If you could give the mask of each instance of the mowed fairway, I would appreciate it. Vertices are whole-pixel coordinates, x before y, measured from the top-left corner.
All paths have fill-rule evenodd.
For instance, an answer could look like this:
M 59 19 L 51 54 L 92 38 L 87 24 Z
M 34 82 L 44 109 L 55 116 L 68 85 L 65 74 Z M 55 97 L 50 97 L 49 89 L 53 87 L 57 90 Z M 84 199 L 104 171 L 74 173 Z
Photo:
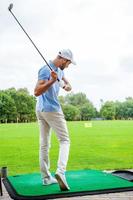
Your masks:
M 133 121 L 91 121 L 92 127 L 87 123 L 91 122 L 68 122 L 68 126 L 70 134 L 71 143 L 70 154 L 68 165 L 68 170 L 86 169 L 120 169 L 133 168 Z M 0 167 L 7 166 L 9 171 L 10 175 L 32 172 L 38 172 L 39 170 L 38 152 L 39 146 L 39 131 L 37 123 L 26 123 L 24 124 L 0 124 Z M 59 145 L 54 133 L 52 133 L 52 138 L 50 154 L 51 164 L 51 171 L 55 171 L 58 157 L 58 149 Z

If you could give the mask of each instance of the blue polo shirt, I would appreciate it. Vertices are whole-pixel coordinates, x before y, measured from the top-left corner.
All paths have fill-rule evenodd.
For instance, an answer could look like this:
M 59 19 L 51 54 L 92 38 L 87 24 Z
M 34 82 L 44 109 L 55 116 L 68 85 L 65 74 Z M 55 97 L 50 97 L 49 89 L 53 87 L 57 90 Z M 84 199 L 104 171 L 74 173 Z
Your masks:
M 57 80 L 47 91 L 43 93 L 39 96 L 37 98 L 36 111 L 45 112 L 59 112 L 61 111 L 61 107 L 58 98 L 59 90 L 60 88 L 59 83 Z M 38 73 L 38 80 L 50 80 L 51 78 L 51 72 L 47 65 L 46 65 L 40 69 Z M 56 67 L 50 60 L 49 64 L 51 67 L 58 75 L 59 80 L 62 80 L 63 75 L 64 77 L 64 73 L 60 68 Z

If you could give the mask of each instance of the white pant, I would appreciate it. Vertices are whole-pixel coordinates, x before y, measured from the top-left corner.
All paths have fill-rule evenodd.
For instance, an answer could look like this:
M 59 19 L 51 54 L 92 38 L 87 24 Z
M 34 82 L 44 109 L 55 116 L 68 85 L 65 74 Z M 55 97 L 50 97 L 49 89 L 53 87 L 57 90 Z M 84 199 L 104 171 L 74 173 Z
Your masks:
M 56 172 L 63 173 L 65 173 L 68 159 L 69 153 L 70 142 L 69 137 L 68 131 L 65 118 L 64 119 L 64 114 L 60 112 L 37 112 L 37 116 L 40 127 L 40 157 L 39 155 L 40 163 L 40 168 L 42 176 L 42 178 L 45 178 L 50 176 L 51 174 L 49 170 L 50 168 L 49 152 L 50 144 L 50 128 L 52 128 L 55 132 L 58 138 L 60 145 L 58 161 L 57 170 Z

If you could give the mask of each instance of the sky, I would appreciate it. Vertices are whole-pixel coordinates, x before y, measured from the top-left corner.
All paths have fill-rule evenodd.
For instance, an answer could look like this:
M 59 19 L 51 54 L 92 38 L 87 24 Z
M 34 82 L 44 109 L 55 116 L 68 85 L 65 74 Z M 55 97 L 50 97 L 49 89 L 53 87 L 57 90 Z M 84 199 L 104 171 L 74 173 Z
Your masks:
M 45 64 L 43 60 L 39 55 L 7 9 L 11 2 L 14 6 L 12 10 L 15 15 L 31 37 L 47 61 L 54 59 L 61 49 L 68 48 L 73 52 L 77 65 L 75 66 L 71 64 L 69 68 L 65 70 L 65 75 L 73 87 L 72 91 L 73 93 L 82 92 L 86 94 L 88 99 L 92 102 L 95 107 L 100 108 L 101 98 L 104 102 L 110 100 L 115 101 L 117 100 L 124 101 L 126 97 L 133 97 L 133 0 L 52 0 L 11 0 L 0 0 L 0 89 L 6 89 L 11 87 L 20 88 L 27 87 L 32 95 L 37 81 L 37 74 L 39 69 Z M 60 95 L 66 95 L 67 93 L 61 89 Z

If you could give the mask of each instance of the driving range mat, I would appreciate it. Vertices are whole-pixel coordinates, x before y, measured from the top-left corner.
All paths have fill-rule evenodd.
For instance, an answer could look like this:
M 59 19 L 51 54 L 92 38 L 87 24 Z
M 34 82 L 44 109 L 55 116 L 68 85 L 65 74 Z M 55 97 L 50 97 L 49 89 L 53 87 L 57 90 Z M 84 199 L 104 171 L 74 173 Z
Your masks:
M 66 178 L 68 183 L 70 187 L 70 191 L 60 191 L 59 185 L 57 184 L 56 184 L 45 186 L 42 185 L 41 176 L 39 173 L 27 174 L 13 176 L 9 176 L 5 179 L 3 179 L 4 184 L 11 198 L 17 200 L 29 200 L 27 199 L 37 200 L 50 199 L 77 196 L 89 195 L 96 194 L 100 194 L 114 192 L 130 191 L 133 190 L 133 182 L 131 182 L 115 175 L 98 170 L 82 170 L 78 171 L 67 171 L 66 174 Z

